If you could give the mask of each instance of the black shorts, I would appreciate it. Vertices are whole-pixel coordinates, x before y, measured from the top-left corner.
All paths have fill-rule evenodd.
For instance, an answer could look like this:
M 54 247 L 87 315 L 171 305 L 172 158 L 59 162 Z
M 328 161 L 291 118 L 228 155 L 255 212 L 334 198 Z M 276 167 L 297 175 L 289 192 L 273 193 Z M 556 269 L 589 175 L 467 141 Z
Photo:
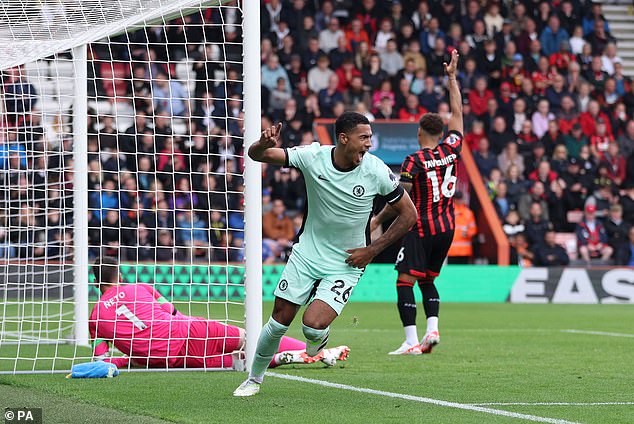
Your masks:
M 427 236 L 421 238 L 416 231 L 410 231 L 404 237 L 396 260 L 395 269 L 400 273 L 408 274 L 418 278 L 426 278 L 435 277 L 439 275 L 442 265 L 446 258 L 453 239 L 454 230 L 433 235 Z

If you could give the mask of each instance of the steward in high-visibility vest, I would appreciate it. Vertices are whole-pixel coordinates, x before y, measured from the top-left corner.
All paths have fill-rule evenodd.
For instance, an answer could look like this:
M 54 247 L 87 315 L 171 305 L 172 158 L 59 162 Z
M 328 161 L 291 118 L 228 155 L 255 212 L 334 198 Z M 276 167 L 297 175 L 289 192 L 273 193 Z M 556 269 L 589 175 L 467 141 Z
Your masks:
M 453 241 L 448 253 L 451 263 L 468 263 L 473 254 L 472 239 L 477 233 L 477 228 L 475 218 L 473 212 L 464 204 L 462 192 L 457 192 L 454 196 L 455 220 L 455 228 Z M 463 260 L 451 260 L 460 258 Z

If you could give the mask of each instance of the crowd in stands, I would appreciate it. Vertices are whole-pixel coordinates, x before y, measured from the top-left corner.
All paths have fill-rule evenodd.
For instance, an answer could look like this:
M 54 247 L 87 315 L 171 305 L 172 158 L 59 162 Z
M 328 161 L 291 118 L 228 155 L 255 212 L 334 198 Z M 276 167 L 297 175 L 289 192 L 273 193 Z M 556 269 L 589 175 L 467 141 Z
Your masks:
M 397 119 L 415 122 L 427 111 L 447 116 L 449 111 L 443 64 L 453 48 L 460 52 L 459 79 L 462 88 L 466 140 L 511 244 L 514 263 L 542 265 L 566 265 L 570 259 L 634 265 L 628 231 L 634 223 L 634 93 L 630 78 L 623 75 L 623 64 L 600 3 L 579 0 L 545 1 L 363 0 L 354 2 L 349 0 L 269 0 L 262 2 L 262 75 L 264 112 L 268 119 L 285 121 L 282 137 L 284 146 L 312 141 L 310 124 L 314 118 L 334 118 L 350 108 L 364 114 L 370 119 Z M 556 249 L 560 233 L 576 234 L 574 252 Z
M 634 222 L 634 88 L 629 77 L 623 75 L 623 64 L 599 3 L 576 0 L 547 1 L 409 0 L 266 0 L 261 2 L 262 126 L 282 121 L 281 147 L 312 143 L 314 118 L 335 118 L 345 110 L 356 110 L 371 119 L 416 121 L 429 110 L 447 118 L 449 111 L 443 64 L 452 48 L 459 51 L 466 145 L 470 148 L 511 245 L 514 264 L 565 265 L 571 256 L 557 249 L 556 234 L 576 233 L 574 250 L 580 260 L 634 265 L 632 228 Z M 113 37 L 110 44 L 94 43 L 89 50 L 89 99 L 96 104 L 110 102 L 112 113 L 92 112 L 88 123 L 90 252 L 94 257 L 102 250 L 129 260 L 159 260 L 230 261 L 242 259 L 242 138 L 241 29 L 236 7 L 210 9 L 145 30 Z M 70 173 L 49 173 L 44 184 L 44 169 L 62 169 L 71 162 L 72 143 L 68 135 L 52 141 L 40 127 L 36 92 L 19 67 L 3 76 L 6 128 L 0 156 L 4 177 L 2 195 L 16 234 L 0 234 L 1 242 L 37 239 L 43 249 L 23 253 L 6 242 L 5 257 L 43 257 L 70 240 L 58 240 L 63 231 L 41 232 L 70 225 Z M 264 262 L 282 261 L 286 256 L 292 238 L 300 226 L 305 199 L 302 177 L 296 170 L 263 166 Z M 44 202 L 58 202 L 63 213 L 43 215 Z M 124 126 L 114 110 L 127 108 L 135 118 Z M 20 229 L 33 219 L 42 231 Z M 476 228 L 466 225 L 463 239 L 471 239 Z M 9 182 L 33 193 L 5 190 Z M 29 175 L 17 171 L 24 168 L 33 170 Z

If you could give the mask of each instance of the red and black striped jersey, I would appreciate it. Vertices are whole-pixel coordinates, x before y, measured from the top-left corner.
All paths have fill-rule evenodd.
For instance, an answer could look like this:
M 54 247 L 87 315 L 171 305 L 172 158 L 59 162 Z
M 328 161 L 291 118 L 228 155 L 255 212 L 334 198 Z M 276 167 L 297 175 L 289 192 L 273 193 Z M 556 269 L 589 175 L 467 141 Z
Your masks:
M 463 141 L 463 135 L 456 131 L 450 131 L 435 149 L 425 148 L 407 156 L 401 167 L 401 182 L 412 183 L 411 198 L 416 207 L 418 213 L 417 224 L 409 231 L 416 231 L 420 237 L 452 231 L 454 227 L 454 209 L 453 196 L 456 190 L 457 168 Z

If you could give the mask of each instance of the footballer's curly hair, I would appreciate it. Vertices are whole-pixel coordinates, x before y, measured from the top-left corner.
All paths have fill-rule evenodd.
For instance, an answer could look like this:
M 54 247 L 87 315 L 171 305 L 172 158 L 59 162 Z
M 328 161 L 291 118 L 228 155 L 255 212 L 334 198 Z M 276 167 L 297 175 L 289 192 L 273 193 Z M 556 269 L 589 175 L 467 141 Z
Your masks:
M 369 120 L 363 115 L 359 113 L 355 112 L 344 112 L 337 119 L 335 123 L 335 136 L 338 138 L 341 133 L 348 135 L 352 131 L 359 125 L 365 124 L 370 125 Z
M 432 136 L 437 136 L 442 134 L 444 128 L 444 124 L 442 119 L 440 115 L 436 113 L 427 113 L 421 117 L 419 123 L 420 128 L 426 133 Z
M 93 264 L 92 270 L 95 277 L 94 284 L 98 287 L 102 284 L 108 285 L 118 280 L 118 263 L 116 258 L 110 256 L 106 256 L 96 259 Z

